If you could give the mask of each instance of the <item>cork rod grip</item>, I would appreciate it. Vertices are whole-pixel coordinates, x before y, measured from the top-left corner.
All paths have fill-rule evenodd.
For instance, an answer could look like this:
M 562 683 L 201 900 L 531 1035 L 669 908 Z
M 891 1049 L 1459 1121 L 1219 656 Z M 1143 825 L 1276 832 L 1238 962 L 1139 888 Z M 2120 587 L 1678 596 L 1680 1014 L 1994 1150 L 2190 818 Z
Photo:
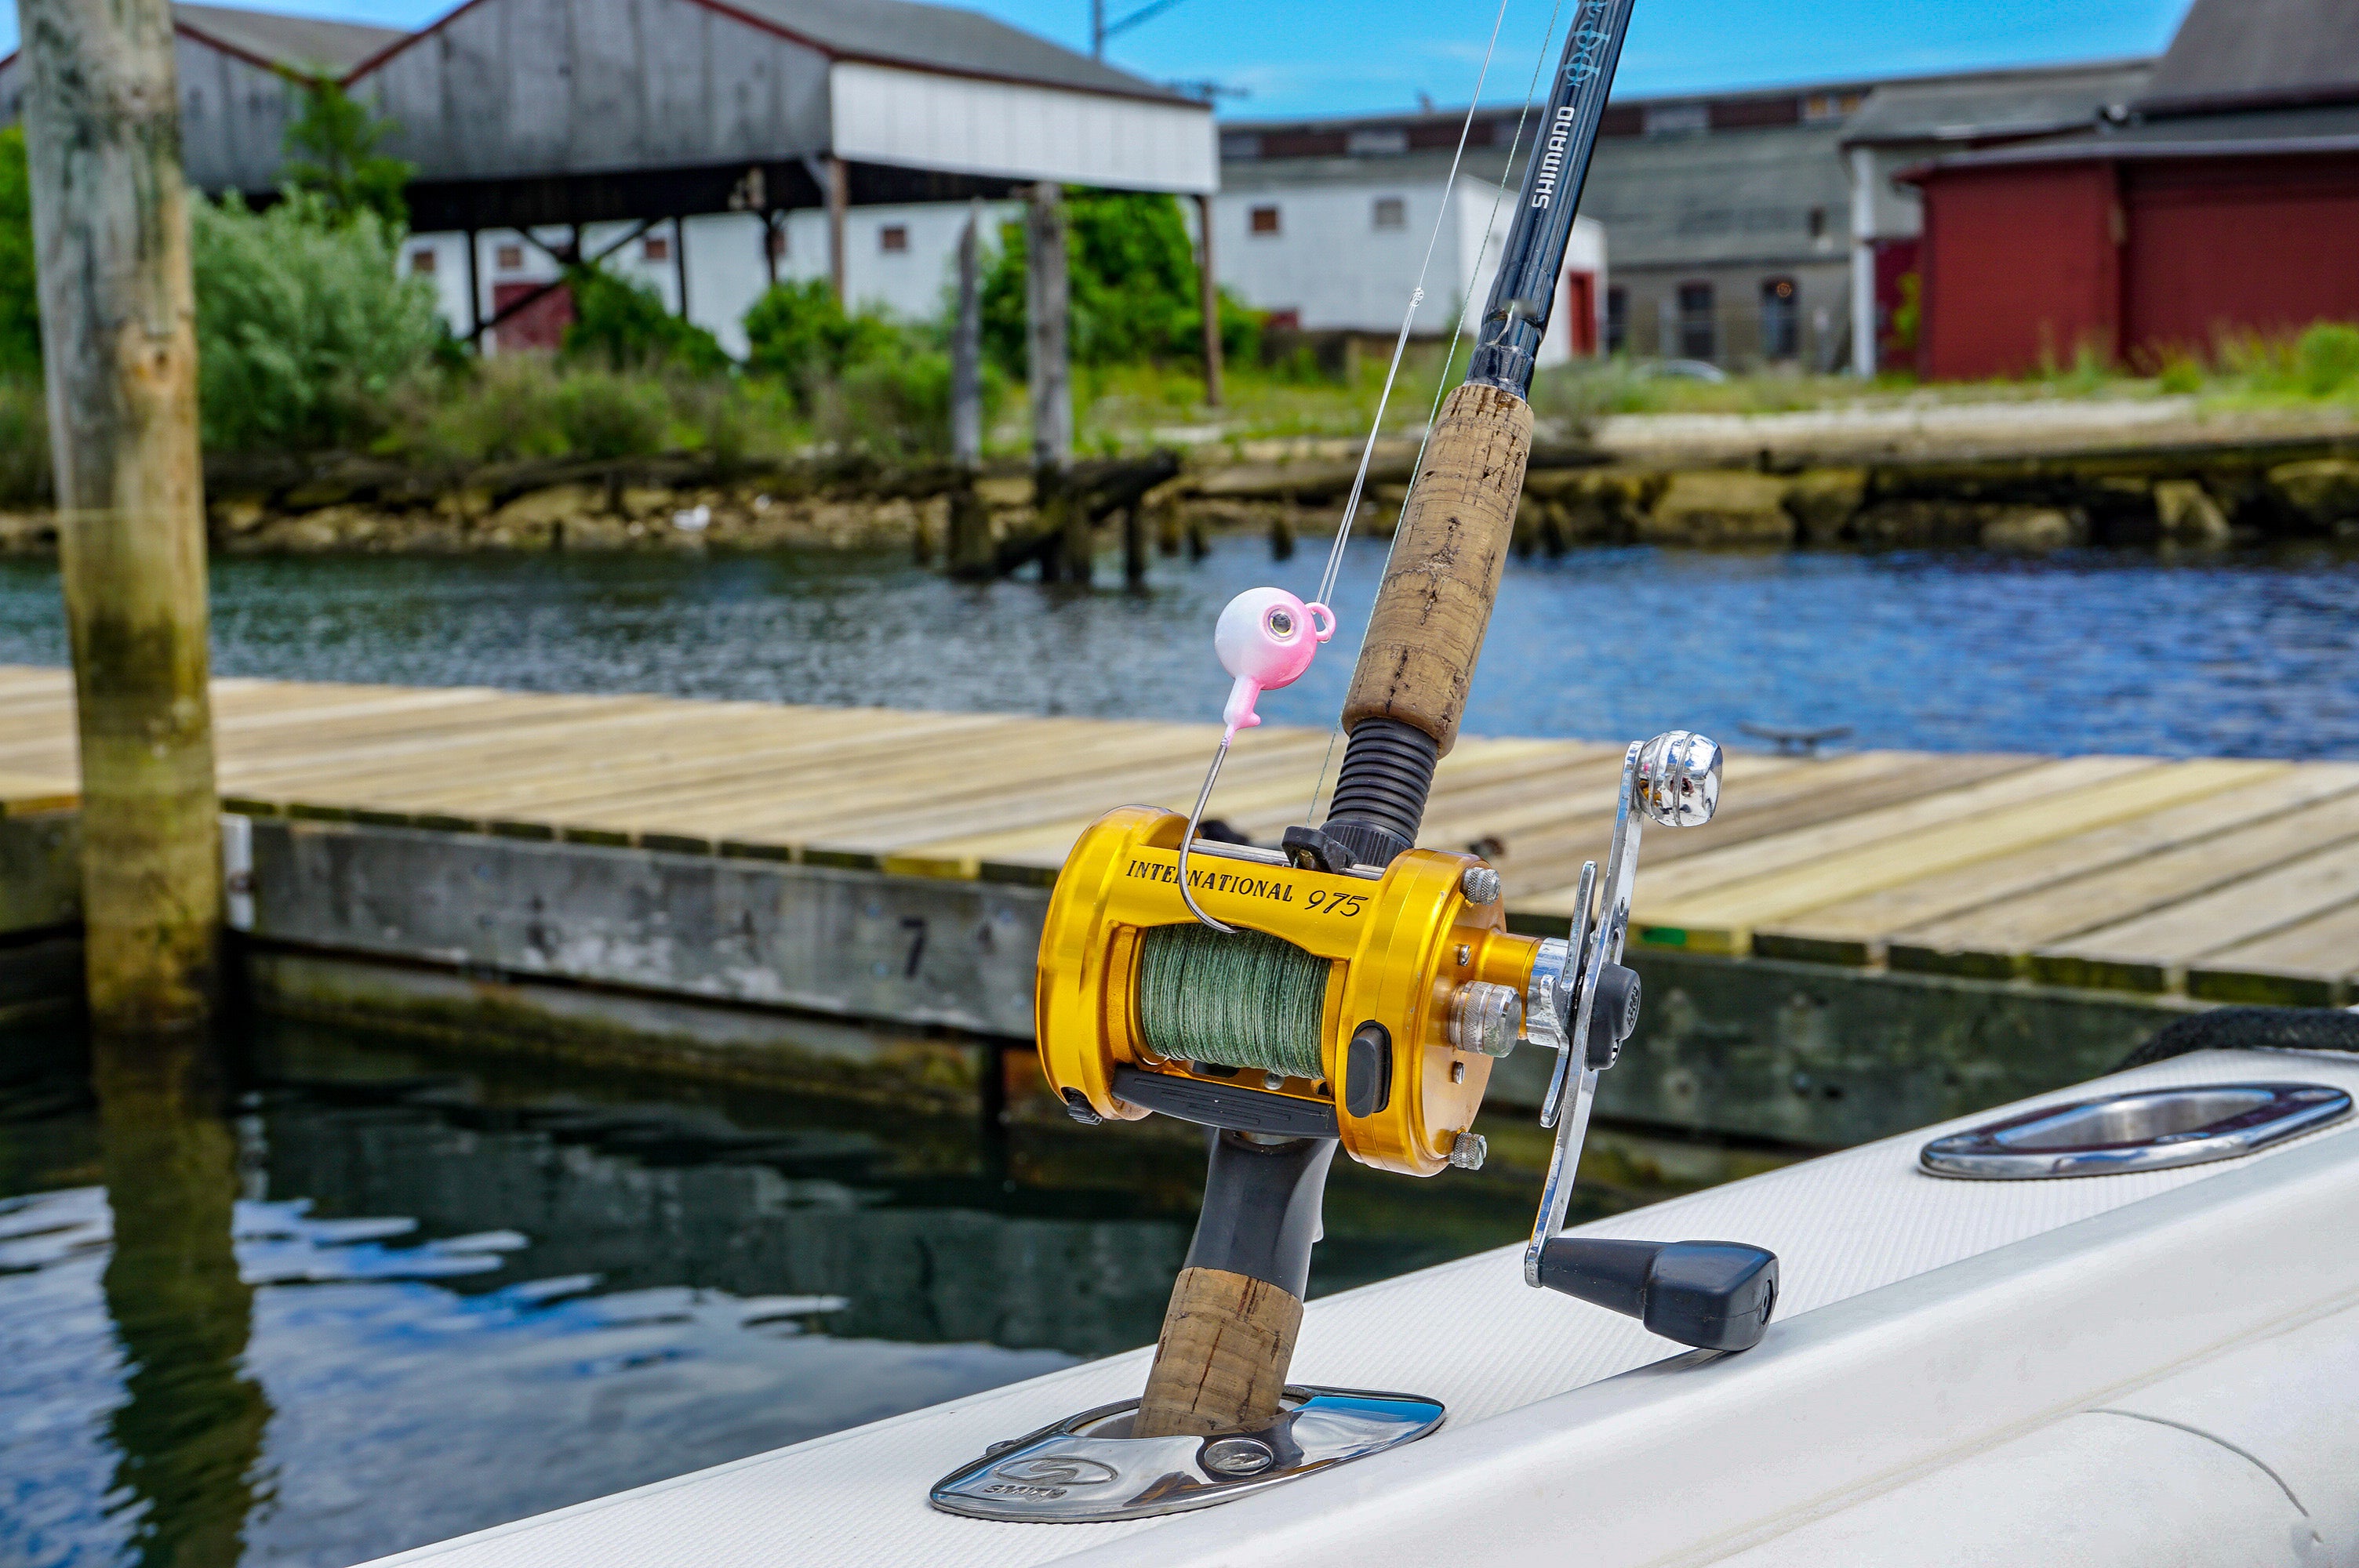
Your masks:
M 1443 755 L 1452 747 L 1512 539 L 1513 522 L 1530 453 L 1533 422 L 1529 406 L 1509 391 L 1469 383 L 1450 395 L 1427 446 L 1343 710 L 1346 730 L 1373 716 L 1403 720 L 1434 737 Z
M 1133 1422 L 1132 1436 L 1201 1435 L 1258 1430 L 1275 1422 L 1303 1309 L 1301 1301 L 1274 1283 L 1221 1270 L 1188 1267 L 1178 1276 L 1144 1397 Z

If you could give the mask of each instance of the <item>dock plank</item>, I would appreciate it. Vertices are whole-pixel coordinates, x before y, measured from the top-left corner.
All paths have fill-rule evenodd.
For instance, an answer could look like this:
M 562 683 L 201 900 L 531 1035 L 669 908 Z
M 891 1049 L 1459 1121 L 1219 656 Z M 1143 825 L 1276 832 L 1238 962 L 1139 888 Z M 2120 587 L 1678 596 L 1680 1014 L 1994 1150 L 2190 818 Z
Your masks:
M 1897 934 L 1890 940 L 1903 968 L 1985 976 L 2031 972 L 2029 954 L 2070 943 L 2083 934 L 2115 928 L 2283 866 L 2306 860 L 2321 850 L 2359 838 L 2359 792 L 2346 791 L 2108 867 L 1969 914 Z
M 2047 780 L 2077 779 L 2071 787 L 1908 835 L 1897 842 L 1874 842 L 1830 853 L 1791 870 L 1713 887 L 1688 897 L 1643 905 L 1632 916 L 1644 940 L 1663 941 L 1654 932 L 1679 933 L 1674 944 L 1710 952 L 1748 952 L 1752 929 L 1852 896 L 2059 838 L 2212 790 L 2231 763 L 2149 764 L 2125 772 L 2105 766 L 2121 759 L 2082 757 L 2052 763 Z
M 2251 782 L 2061 840 L 1915 880 L 1810 912 L 1796 921 L 1756 933 L 1756 943 L 1769 938 L 1791 956 L 1854 965 L 1886 960 L 1900 968 L 2002 978 L 2012 970 L 1988 971 L 1971 961 L 1953 968 L 1937 949 L 1908 946 L 1920 928 L 2013 903 L 2072 879 L 2203 839 L 2255 821 L 2359 789 L 2359 767 L 2256 762 Z
M 2216 951 L 2189 967 L 2187 988 L 2190 995 L 2215 1001 L 2300 1006 L 2341 1006 L 2359 1001 L 2359 903 L 2353 903 L 2256 939 Z
M 2053 984 L 2154 991 L 2175 989 L 2194 962 L 2290 928 L 2359 900 L 2359 840 L 2346 840 L 2263 873 L 2194 897 L 2180 899 L 2138 918 L 2103 927 L 2031 954 L 2032 977 Z

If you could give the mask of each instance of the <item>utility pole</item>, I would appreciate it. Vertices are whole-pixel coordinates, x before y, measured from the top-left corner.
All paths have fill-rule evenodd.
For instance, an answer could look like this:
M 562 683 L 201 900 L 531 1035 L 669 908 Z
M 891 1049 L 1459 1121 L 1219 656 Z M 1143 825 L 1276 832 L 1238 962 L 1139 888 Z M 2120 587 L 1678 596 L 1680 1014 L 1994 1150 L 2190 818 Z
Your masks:
M 1064 578 L 1086 583 L 1091 576 L 1093 546 L 1085 510 L 1070 505 L 1065 482 L 1071 458 L 1074 423 L 1070 387 L 1068 332 L 1069 305 L 1065 215 L 1059 184 L 1044 180 L 1030 189 L 1027 217 L 1027 362 L 1037 505 L 1043 528 L 1060 530 L 1062 541 L 1049 557 Z
M 216 978 L 221 903 L 218 811 L 209 690 L 208 611 L 187 197 L 182 176 L 172 26 L 166 0 L 20 0 L 27 134 L 49 412 L 60 524 L 61 573 L 75 678 L 80 748 L 87 989 L 93 1025 L 104 1035 L 190 1030 L 208 1020 Z
M 1092 0 L 1092 22 L 1093 59 L 1103 59 L 1106 30 L 1104 0 Z

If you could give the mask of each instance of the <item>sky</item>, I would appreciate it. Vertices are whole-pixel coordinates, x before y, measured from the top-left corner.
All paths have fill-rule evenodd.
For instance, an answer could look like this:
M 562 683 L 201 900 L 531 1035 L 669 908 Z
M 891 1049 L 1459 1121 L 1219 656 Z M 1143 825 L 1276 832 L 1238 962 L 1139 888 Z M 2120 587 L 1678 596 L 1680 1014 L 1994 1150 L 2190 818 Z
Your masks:
M 2190 0 L 1639 0 L 1616 84 L 1622 95 L 1729 89 L 2151 54 L 2166 46 Z M 1156 81 L 1213 81 L 1245 93 L 1219 101 L 1224 118 L 1269 118 L 1414 110 L 1422 93 L 1440 105 L 1463 105 L 1475 89 L 1499 0 L 1174 0 L 1170 6 L 1109 40 L 1109 60 Z M 1481 96 L 1487 102 L 1520 102 L 1556 0 L 1507 0 L 1495 56 Z M 1083 51 L 1090 46 L 1090 0 L 970 0 L 975 8 Z M 254 7 L 416 27 L 446 12 L 456 0 L 241 0 Z M 1146 0 L 1105 0 L 1110 21 L 1128 16 Z M 0 47 L 15 49 L 16 16 L 0 11 Z

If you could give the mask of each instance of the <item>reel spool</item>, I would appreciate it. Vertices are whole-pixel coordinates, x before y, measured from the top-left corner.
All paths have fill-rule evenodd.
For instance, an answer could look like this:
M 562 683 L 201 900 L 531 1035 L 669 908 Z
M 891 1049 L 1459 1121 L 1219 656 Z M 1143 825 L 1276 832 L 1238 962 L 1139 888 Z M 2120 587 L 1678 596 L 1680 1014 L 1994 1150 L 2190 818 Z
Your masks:
M 1520 1033 L 1545 941 L 1507 932 L 1495 873 L 1474 856 L 1414 849 L 1384 868 L 1298 866 L 1279 853 L 1198 841 L 1187 870 L 1191 891 L 1206 914 L 1236 930 L 1227 936 L 1199 924 L 1181 895 L 1179 849 L 1188 819 L 1176 813 L 1133 806 L 1103 816 L 1077 842 L 1054 889 L 1044 929 L 1037 979 L 1036 1019 L 1045 1075 L 1071 1109 L 1089 1119 L 1139 1119 L 1153 1111 L 1259 1135 L 1333 1137 L 1360 1163 L 1419 1176 L 1480 1162 L 1480 1141 L 1471 1131 L 1495 1059 L 1509 1053 Z

